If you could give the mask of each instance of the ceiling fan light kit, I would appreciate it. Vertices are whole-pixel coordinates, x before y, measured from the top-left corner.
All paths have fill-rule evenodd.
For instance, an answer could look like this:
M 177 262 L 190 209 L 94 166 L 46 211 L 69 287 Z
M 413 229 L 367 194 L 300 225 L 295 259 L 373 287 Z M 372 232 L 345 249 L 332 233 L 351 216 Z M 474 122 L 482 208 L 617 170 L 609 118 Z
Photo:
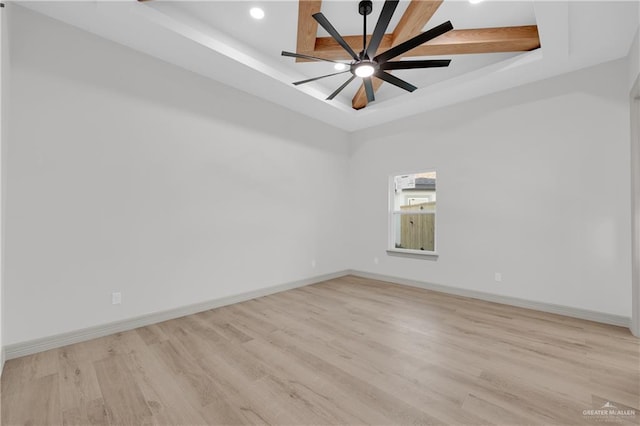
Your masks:
M 398 4 L 400 0 L 386 0 L 384 4 L 372 35 L 367 46 L 367 16 L 373 11 L 372 1 L 368 0 L 359 1 L 358 11 L 363 17 L 363 49 L 358 55 L 321 12 L 311 15 L 353 59 L 348 70 L 321 76 L 292 83 L 296 85 L 304 84 L 324 78 L 348 72 L 352 74 L 350 78 L 330 95 L 326 99 L 331 100 L 336 96 L 350 83 L 357 77 L 362 78 L 368 103 L 375 101 L 372 76 L 410 92 L 418 88 L 386 71 L 391 70 L 418 69 L 450 66 L 450 60 L 426 60 L 392 61 L 391 60 L 453 29 L 451 22 L 449 21 L 422 33 L 393 47 L 378 55 L 376 53 Z M 332 62 L 338 64 L 342 62 L 301 54 L 283 51 L 281 55 L 315 61 Z
M 352 65 L 353 70 L 351 71 L 357 76 L 363 78 L 369 77 L 376 72 L 376 64 L 372 62 L 368 61 L 363 61 L 357 64 Z

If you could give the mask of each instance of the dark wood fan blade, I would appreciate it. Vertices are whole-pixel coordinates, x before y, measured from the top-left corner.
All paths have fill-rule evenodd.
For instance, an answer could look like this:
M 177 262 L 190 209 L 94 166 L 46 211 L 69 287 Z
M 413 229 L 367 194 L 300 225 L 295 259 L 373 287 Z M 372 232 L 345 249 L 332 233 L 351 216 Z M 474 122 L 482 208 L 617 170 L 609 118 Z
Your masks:
M 372 84 L 371 77 L 366 77 L 368 78 L 363 78 L 367 100 L 368 102 L 372 102 L 375 101 L 374 89 Z
M 298 58 L 316 61 L 322 61 L 334 63 L 343 63 L 344 65 L 344 62 L 337 61 L 328 59 L 311 56 L 307 55 L 290 52 L 286 51 L 282 51 L 282 56 Z
M 333 99 L 346 87 L 354 80 L 356 76 L 354 75 L 353 75 L 344 83 L 330 95 L 325 99 L 327 100 L 331 100 Z
M 321 76 L 312 78 L 306 80 L 298 81 L 293 83 L 294 85 L 298 85 L 303 84 L 321 79 L 328 77 L 345 73 L 350 72 L 350 70 L 345 70 L 347 71 L 343 71 L 326 75 Z
M 349 45 L 337 31 L 328 20 L 322 13 L 317 13 L 312 15 L 315 20 L 330 34 L 332 38 L 342 46 L 350 55 L 355 61 L 359 60 L 358 56 Z
M 380 64 L 384 63 L 417 47 L 453 29 L 452 22 L 448 21 L 416 36 L 390 49 L 375 57 L 374 60 Z
M 451 60 L 420 60 L 398 61 L 390 61 L 380 65 L 380 69 L 385 70 L 400 70 L 407 69 L 426 68 L 445 67 L 449 66 Z
M 374 74 L 374 76 L 389 83 L 408 91 L 412 92 L 418 88 L 405 81 L 393 75 L 381 70 L 380 70 Z
M 392 17 L 399 2 L 399 0 L 386 0 L 383 7 L 368 46 L 367 49 L 367 56 L 370 58 L 374 57 L 382 39 L 386 31 Z

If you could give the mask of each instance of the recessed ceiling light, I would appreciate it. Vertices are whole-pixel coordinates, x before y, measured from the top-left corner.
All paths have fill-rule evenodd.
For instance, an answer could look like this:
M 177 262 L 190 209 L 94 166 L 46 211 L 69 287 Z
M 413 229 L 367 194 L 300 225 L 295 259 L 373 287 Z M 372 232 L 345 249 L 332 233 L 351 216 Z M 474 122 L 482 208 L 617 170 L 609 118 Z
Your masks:
M 340 71 L 345 70 L 347 67 L 347 65 L 343 63 L 337 63 L 334 65 L 334 69 Z
M 258 7 L 254 7 L 250 9 L 250 15 L 255 19 L 259 20 L 264 18 L 265 14 L 264 10 Z
M 469 2 L 469 3 L 473 4 L 477 4 L 482 2 L 483 1 L 485 0 L 468 0 Z

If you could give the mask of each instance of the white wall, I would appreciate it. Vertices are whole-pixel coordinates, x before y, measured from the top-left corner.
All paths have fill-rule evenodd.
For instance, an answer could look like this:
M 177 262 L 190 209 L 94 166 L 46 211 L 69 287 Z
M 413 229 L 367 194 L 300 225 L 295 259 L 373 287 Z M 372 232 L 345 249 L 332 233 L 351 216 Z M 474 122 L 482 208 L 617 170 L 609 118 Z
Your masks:
M 628 57 L 629 63 L 628 81 L 630 89 L 629 93 L 631 129 L 631 188 L 632 242 L 632 319 L 631 330 L 636 336 L 640 336 L 640 104 L 640 27 L 635 35 Z M 638 19 L 640 23 L 640 7 Z
M 635 35 L 629 52 L 628 59 L 628 73 L 627 80 L 629 89 L 631 90 L 637 78 L 640 73 L 640 27 Z
M 352 268 L 368 272 L 625 316 L 631 316 L 630 219 L 629 116 L 626 60 L 621 60 L 489 96 L 463 104 L 354 133 L 350 166 L 350 180 L 355 214 Z M 387 181 L 390 174 L 433 168 L 438 172 L 438 260 L 387 257 Z M 494 282 L 494 272 L 502 272 L 502 283 Z
M 635 335 L 640 337 L 640 78 L 639 76 L 630 94 L 630 106 L 631 136 L 630 141 L 631 147 L 630 151 L 631 175 L 631 188 L 632 246 L 631 250 L 632 260 L 632 315 L 631 330 Z
M 631 250 L 632 262 L 632 313 L 631 330 L 636 336 L 640 336 L 640 107 L 639 103 L 640 95 L 640 26 L 635 34 L 628 56 L 629 65 L 628 78 L 630 111 L 631 129 L 630 151 L 631 167 L 631 206 L 632 228 L 632 246 Z M 638 7 L 638 22 L 640 25 L 640 7 Z
M 627 77 L 628 86 L 630 91 L 632 89 L 640 72 L 640 4 L 636 2 L 635 6 L 636 10 L 637 19 L 636 20 L 638 27 L 632 41 L 628 56 L 629 71 Z
M 337 271 L 348 268 L 343 242 L 346 238 L 345 204 L 348 157 L 347 134 L 259 99 L 15 6 L 12 15 L 12 81 L 9 140 L 7 156 L 6 257 L 6 329 L 5 344 L 12 344 Z M 122 291 L 123 305 L 111 306 L 111 291 Z
M 5 117 L 7 115 L 8 103 L 7 105 L 9 82 L 9 51 L 7 17 L 8 12 L 7 7 L 0 9 L 0 374 L 3 368 L 5 359 L 4 354 L 4 330 L 5 326 L 4 315 L 4 243 L 4 199 L 5 191 L 4 187 L 5 183 L 4 175 L 5 171 L 4 162 L 4 154 L 6 135 L 8 126 Z

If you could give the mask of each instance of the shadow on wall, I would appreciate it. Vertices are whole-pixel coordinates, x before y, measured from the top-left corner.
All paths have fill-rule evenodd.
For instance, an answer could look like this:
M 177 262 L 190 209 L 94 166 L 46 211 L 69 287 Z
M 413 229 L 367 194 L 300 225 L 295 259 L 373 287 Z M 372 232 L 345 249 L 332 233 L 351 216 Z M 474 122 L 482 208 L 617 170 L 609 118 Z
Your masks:
M 322 150 L 331 150 L 336 144 L 327 144 L 327 140 L 346 139 L 346 133 L 341 130 L 296 113 L 275 104 L 194 73 L 76 28 L 13 4 L 11 29 L 12 43 L 11 60 L 14 66 L 45 70 L 50 75 L 84 85 L 90 90 L 116 91 L 149 103 L 188 112 L 212 120 L 220 121 Z

